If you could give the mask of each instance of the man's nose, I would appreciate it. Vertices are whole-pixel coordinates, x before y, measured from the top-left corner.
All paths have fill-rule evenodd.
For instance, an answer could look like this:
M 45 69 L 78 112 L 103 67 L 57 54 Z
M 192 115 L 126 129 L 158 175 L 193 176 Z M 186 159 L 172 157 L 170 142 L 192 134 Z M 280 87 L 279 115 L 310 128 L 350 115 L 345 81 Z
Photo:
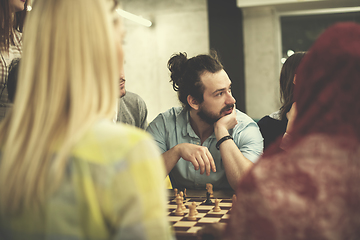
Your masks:
M 226 104 L 235 104 L 236 102 L 235 98 L 234 98 L 231 93 L 232 92 L 228 93 L 227 99 L 226 102 L 227 100 Z

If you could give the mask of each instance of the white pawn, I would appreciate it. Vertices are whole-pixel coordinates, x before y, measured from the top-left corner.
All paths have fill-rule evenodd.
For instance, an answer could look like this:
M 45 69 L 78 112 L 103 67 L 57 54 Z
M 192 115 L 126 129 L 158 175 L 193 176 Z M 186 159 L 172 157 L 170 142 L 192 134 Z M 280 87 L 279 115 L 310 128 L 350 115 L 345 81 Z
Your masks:
M 197 215 L 198 213 L 197 209 L 196 208 L 197 206 L 195 202 L 191 202 L 193 203 L 191 204 L 194 208 L 194 214 Z
M 180 216 L 184 215 L 183 209 L 182 206 L 183 204 L 182 199 L 180 195 L 179 194 L 176 198 L 177 210 L 176 208 L 175 215 Z
M 214 212 L 220 212 L 221 210 L 221 208 L 219 206 L 220 200 L 219 199 L 215 199 L 215 207 L 213 209 Z
M 196 212 L 196 204 L 191 204 L 187 207 L 189 207 L 189 214 L 187 218 L 187 219 L 191 221 L 195 221 L 196 219 L 195 214 L 196 216 L 195 212 L 196 214 L 195 210 Z M 195 203 L 194 201 L 193 203 Z
M 180 195 L 181 199 L 182 207 L 183 210 L 186 210 L 186 207 L 183 202 L 184 198 L 183 196 L 183 192 L 181 191 L 179 195 Z
M 234 193 L 232 199 L 232 203 L 231 210 L 234 205 L 237 199 L 236 195 Z

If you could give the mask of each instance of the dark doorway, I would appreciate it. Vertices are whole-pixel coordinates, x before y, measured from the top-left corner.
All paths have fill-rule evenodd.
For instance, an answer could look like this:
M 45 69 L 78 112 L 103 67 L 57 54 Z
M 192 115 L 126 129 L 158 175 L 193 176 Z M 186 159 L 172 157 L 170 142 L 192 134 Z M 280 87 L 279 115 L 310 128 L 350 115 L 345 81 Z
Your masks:
M 241 111 L 246 112 L 245 101 L 244 61 L 243 40 L 243 34 L 242 13 L 241 9 L 237 7 L 236 0 L 208 0 L 209 36 L 210 34 L 210 49 L 217 51 L 217 52 L 226 72 L 232 81 L 232 91 L 233 95 L 236 100 L 236 107 Z

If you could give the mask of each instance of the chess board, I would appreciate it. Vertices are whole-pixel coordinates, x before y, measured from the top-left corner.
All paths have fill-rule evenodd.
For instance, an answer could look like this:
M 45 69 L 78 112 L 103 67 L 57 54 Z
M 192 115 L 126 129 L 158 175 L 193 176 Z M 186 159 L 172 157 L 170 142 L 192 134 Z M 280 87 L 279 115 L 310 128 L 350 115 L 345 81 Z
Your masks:
M 184 200 L 184 205 L 186 206 L 186 210 L 184 210 L 184 216 L 179 216 L 175 215 L 175 213 L 177 206 L 175 199 L 175 197 L 170 197 L 168 204 L 168 217 L 169 221 L 172 226 L 178 240 L 181 239 L 196 239 L 196 235 L 197 231 L 207 224 L 217 222 L 222 224 L 226 224 L 229 218 L 230 214 L 230 210 L 232 206 L 232 199 L 223 199 L 219 198 L 220 202 L 219 205 L 222 211 L 218 212 L 213 211 L 215 199 L 211 198 L 213 205 L 205 205 L 206 197 L 189 197 Z M 189 212 L 188 204 L 189 205 L 193 203 L 191 202 L 195 202 L 197 206 L 196 209 L 199 212 L 196 216 L 196 220 L 191 221 L 187 219 Z

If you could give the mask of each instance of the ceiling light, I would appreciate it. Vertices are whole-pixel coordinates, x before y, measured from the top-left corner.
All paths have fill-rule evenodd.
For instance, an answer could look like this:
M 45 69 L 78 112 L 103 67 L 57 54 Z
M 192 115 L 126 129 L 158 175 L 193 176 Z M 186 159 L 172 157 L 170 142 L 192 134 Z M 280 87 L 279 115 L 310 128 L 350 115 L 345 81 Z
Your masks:
M 144 26 L 149 27 L 153 24 L 152 23 L 151 21 L 144 18 L 140 16 L 133 14 L 121 9 L 118 9 L 116 10 L 118 14 L 127 19 L 131 20 Z

